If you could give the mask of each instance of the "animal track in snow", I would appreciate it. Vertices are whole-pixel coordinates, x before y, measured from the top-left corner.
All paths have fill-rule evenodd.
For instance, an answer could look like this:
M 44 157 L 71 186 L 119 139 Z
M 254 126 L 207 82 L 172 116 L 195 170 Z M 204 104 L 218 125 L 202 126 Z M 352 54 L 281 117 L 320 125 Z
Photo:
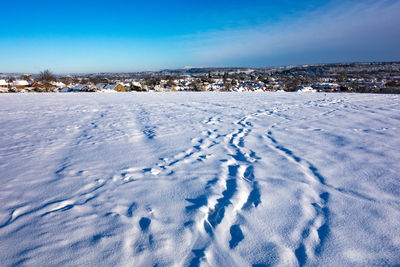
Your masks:
M 329 214 L 330 212 L 328 207 L 329 193 L 325 191 L 321 193 L 317 193 L 326 186 L 325 179 L 314 165 L 300 157 L 296 156 L 291 150 L 282 145 L 272 136 L 272 132 L 269 130 L 266 136 L 268 146 L 282 155 L 290 162 L 298 166 L 308 180 L 307 184 L 311 192 L 315 192 L 319 197 L 315 203 L 312 198 L 310 198 L 304 195 L 305 201 L 307 206 L 304 207 L 306 211 L 311 206 L 314 210 L 314 215 L 305 226 L 301 234 L 299 244 L 294 253 L 300 266 L 304 266 L 309 259 L 314 259 L 315 256 L 321 253 L 325 241 L 329 234 Z
M 201 162 L 213 157 L 211 153 L 206 153 L 206 151 L 218 143 L 216 139 L 222 137 L 217 134 L 217 129 L 213 130 L 207 130 L 202 132 L 203 138 L 194 138 L 191 143 L 192 143 L 192 147 L 186 150 L 181 152 L 170 158 L 160 158 L 160 161 L 152 167 L 147 168 L 143 168 L 133 167 L 122 170 L 119 174 L 115 175 L 113 179 L 115 182 L 121 180 L 125 183 L 133 181 L 137 179 L 143 178 L 148 175 L 155 176 L 163 175 L 168 176 L 174 173 L 173 169 L 177 167 L 182 164 L 190 164 L 199 161 Z

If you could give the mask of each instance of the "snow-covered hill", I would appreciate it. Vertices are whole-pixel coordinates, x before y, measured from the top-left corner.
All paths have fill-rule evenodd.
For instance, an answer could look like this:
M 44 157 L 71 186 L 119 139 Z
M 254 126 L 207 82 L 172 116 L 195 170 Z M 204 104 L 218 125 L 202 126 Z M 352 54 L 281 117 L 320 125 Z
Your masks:
M 88 94 L 48 94 L 0 95 L 0 265 L 53 266 L 57 265 L 78 266 L 245 266 L 261 264 L 276 266 L 365 266 L 400 265 L 400 100 L 399 96 L 384 95 L 258 93 L 194 93 L 158 94 L 154 93 Z

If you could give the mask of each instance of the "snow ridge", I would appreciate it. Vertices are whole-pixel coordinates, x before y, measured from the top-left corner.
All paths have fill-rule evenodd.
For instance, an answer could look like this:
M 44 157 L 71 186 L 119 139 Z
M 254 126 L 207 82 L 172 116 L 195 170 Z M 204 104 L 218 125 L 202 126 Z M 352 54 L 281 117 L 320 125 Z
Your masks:
M 1 95 L 0 103 L 0 260 L 4 266 L 31 265 L 184 266 L 399 266 L 400 186 L 398 179 L 400 136 L 399 96 L 336 94 L 285 94 L 252 93 L 146 94 L 127 94 L 63 94 Z

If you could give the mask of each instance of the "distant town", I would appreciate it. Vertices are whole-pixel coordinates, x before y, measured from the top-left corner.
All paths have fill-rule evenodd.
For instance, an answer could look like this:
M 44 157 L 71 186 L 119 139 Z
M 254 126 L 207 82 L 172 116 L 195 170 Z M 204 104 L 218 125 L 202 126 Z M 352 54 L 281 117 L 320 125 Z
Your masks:
M 286 92 L 342 92 L 365 93 L 400 93 L 400 62 L 376 62 L 370 63 L 331 64 L 292 66 L 269 68 L 189 68 L 169 70 L 127 73 L 103 73 L 55 75 L 49 69 L 36 74 L 0 73 L 0 93 L 55 92 L 129 92 L 133 91 L 146 92 L 208 91 L 233 92 L 259 91 Z

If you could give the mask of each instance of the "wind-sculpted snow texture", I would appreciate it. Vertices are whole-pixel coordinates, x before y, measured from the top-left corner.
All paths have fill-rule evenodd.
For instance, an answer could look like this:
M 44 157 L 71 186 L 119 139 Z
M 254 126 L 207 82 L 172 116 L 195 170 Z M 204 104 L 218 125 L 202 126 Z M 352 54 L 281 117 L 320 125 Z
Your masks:
M 2 266 L 24 265 L 30 266 L 322 266 L 400 266 L 400 97 L 391 95 L 258 93 L 158 93 L 88 94 L 56 94 L 0 95 L 0 261 Z

